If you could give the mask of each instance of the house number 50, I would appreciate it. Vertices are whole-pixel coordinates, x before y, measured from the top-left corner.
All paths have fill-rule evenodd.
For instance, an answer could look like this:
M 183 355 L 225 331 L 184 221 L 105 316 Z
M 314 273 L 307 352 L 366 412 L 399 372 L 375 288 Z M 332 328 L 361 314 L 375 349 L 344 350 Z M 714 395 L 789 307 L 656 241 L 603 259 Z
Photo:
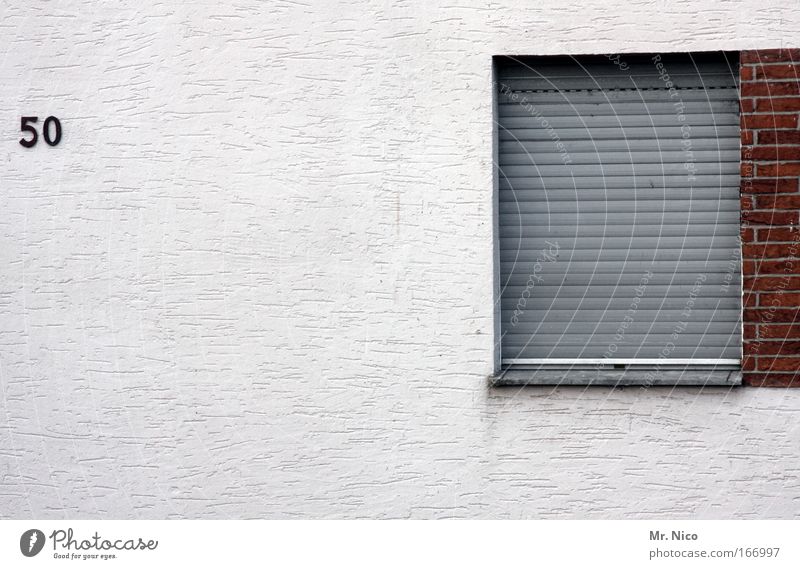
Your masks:
M 60 142 L 62 135 L 62 128 L 59 119 L 53 116 L 49 116 L 44 120 L 42 132 L 43 137 L 46 143 L 51 146 L 55 146 Z M 30 148 L 35 146 L 38 140 L 38 133 L 35 127 L 29 124 L 38 122 L 38 117 L 34 116 L 23 116 L 21 119 L 21 131 L 30 133 L 31 137 L 27 139 L 23 137 L 18 141 L 23 147 Z

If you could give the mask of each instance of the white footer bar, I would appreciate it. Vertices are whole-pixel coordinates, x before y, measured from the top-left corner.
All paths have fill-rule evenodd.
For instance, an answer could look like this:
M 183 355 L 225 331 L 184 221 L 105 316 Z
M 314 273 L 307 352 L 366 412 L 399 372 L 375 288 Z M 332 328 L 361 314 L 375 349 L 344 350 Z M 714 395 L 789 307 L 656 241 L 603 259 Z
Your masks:
M 285 568 L 409 569 L 416 567 L 503 568 L 518 567 L 606 567 L 621 568 L 672 567 L 767 568 L 800 567 L 800 548 L 796 547 L 800 521 L 687 521 L 665 519 L 618 521 L 444 521 L 432 522 L 410 521 L 138 521 L 48 520 L 0 522 L 0 568 L 83 567 L 133 568 L 218 567 L 235 569 L 248 567 Z M 459 516 L 458 501 L 449 504 L 408 510 L 411 517 Z M 787 488 L 784 501 L 766 505 L 768 515 L 791 515 L 793 493 Z M 709 504 L 717 500 L 726 513 L 736 511 L 736 503 L 708 495 Z M 591 512 L 588 504 L 578 503 L 574 510 L 560 514 L 565 517 Z M 720 515 L 711 510 L 685 508 L 685 515 Z M 635 515 L 635 499 L 617 515 Z M 508 510 L 513 517 L 536 510 Z M 487 501 L 486 516 L 498 515 L 491 506 Z M 349 510 L 343 506 L 338 512 L 344 516 Z M 400 495 L 410 501 L 417 497 Z

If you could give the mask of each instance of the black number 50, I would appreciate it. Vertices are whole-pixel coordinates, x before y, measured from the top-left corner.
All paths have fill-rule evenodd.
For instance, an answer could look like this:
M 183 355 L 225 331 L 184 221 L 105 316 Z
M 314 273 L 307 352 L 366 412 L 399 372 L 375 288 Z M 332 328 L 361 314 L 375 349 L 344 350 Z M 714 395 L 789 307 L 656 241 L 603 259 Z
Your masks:
M 46 143 L 51 146 L 55 146 L 60 142 L 62 135 L 62 128 L 59 119 L 53 116 L 49 116 L 44 121 L 42 133 Z M 38 140 L 38 134 L 34 126 L 28 123 L 36 123 L 39 117 L 33 116 L 25 116 L 21 118 L 21 131 L 31 133 L 31 139 L 22 138 L 18 141 L 23 147 L 30 148 L 35 146 Z M 51 138 L 51 126 L 54 126 L 55 136 Z

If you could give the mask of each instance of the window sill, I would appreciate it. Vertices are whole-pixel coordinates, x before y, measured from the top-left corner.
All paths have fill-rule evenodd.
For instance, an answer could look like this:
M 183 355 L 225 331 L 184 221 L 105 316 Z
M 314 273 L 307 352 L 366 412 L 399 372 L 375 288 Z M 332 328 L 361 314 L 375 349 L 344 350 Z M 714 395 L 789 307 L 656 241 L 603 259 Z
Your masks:
M 737 386 L 742 384 L 742 375 L 738 366 L 696 367 L 679 366 L 675 368 L 663 368 L 636 366 L 629 366 L 624 369 L 607 368 L 601 369 L 592 368 L 535 366 L 537 367 L 513 366 L 502 369 L 499 373 L 489 376 L 490 386 L 561 385 L 600 386 Z

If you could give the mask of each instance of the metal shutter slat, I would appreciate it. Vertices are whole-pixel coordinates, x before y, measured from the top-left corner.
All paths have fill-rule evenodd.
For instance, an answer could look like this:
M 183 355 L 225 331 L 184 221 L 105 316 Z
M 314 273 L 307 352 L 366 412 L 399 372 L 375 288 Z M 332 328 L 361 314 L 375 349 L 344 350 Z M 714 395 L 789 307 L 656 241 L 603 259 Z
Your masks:
M 636 150 L 636 144 L 633 149 L 624 151 L 604 151 L 596 150 L 592 152 L 569 153 L 572 164 L 578 165 L 611 164 L 630 164 L 632 160 L 637 163 L 651 161 L 657 164 L 679 160 L 685 157 L 685 152 L 681 150 L 660 149 L 647 151 Z M 716 163 L 721 162 L 740 162 L 740 152 L 738 148 L 732 149 L 711 148 L 704 150 L 693 150 L 693 157 L 698 162 Z M 530 165 L 533 157 L 530 150 L 524 148 L 514 151 L 501 151 L 503 158 L 503 163 L 511 165 L 520 164 Z M 560 154 L 549 153 L 533 150 L 537 154 L 535 163 L 539 165 L 562 165 L 563 161 Z
M 642 115 L 643 111 L 647 112 L 649 116 L 675 116 L 676 110 L 674 103 L 658 101 L 654 102 L 638 101 L 633 100 L 628 104 L 616 104 L 612 106 L 608 105 L 606 101 L 591 103 L 575 103 L 571 101 L 565 116 L 578 117 L 584 117 Z M 738 105 L 738 98 L 684 101 L 682 109 L 685 114 L 702 114 L 712 111 L 716 112 L 727 111 L 736 112 Z M 508 100 L 497 105 L 499 117 L 524 116 L 532 116 L 531 109 L 525 105 L 515 101 Z M 541 103 L 536 102 L 532 107 L 548 116 L 553 116 L 566 107 L 561 103 Z
M 611 140 L 625 141 L 646 140 L 654 140 L 653 126 L 642 126 L 625 128 L 623 133 L 618 126 L 606 127 L 595 127 L 591 129 L 590 136 L 587 136 L 587 129 L 581 126 L 569 128 L 559 128 L 557 135 L 561 141 L 578 140 L 582 141 Z M 517 141 L 534 140 L 552 140 L 552 133 L 538 123 L 531 122 L 529 126 L 510 129 L 504 126 L 502 120 L 500 123 L 499 136 L 501 140 L 513 140 Z M 718 123 L 714 125 L 696 125 L 690 128 L 692 135 L 701 138 L 711 138 L 718 137 L 723 138 L 738 137 L 739 131 L 739 123 L 725 124 Z M 659 136 L 664 140 L 673 139 L 680 143 L 682 133 L 680 124 L 662 126 L 659 130 Z
M 651 140 L 638 140 L 634 143 L 628 140 L 580 140 L 566 141 L 561 139 L 566 151 L 572 156 L 573 160 L 577 162 L 576 155 L 585 154 L 595 154 L 601 151 L 616 151 L 621 154 L 625 154 L 646 151 L 673 152 L 684 151 L 680 140 L 669 139 Z M 552 153 L 552 140 L 548 138 L 541 140 L 508 140 L 500 142 L 500 154 L 507 155 L 518 153 L 533 152 L 541 154 Z M 693 138 L 693 148 L 695 152 L 727 150 L 739 150 L 739 140 L 728 137 L 723 139 L 713 138 Z

